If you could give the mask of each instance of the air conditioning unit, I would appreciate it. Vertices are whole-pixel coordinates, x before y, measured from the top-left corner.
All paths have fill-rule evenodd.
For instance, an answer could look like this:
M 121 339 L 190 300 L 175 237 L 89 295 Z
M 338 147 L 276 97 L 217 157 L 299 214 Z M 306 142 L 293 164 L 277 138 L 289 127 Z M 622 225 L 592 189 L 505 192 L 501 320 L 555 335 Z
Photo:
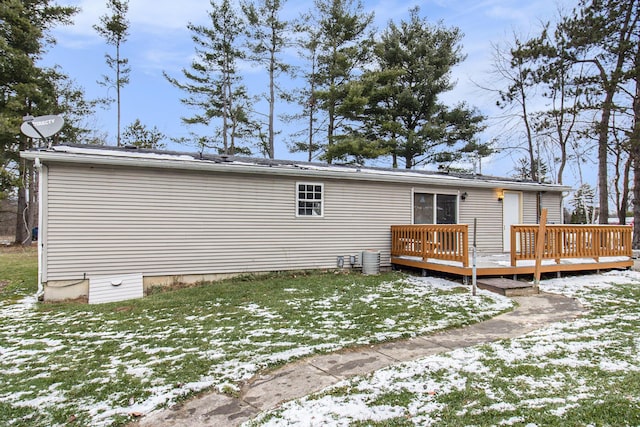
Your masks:
M 362 273 L 366 275 L 374 275 L 379 274 L 380 270 L 380 251 L 368 250 L 364 250 L 361 255 L 362 269 Z

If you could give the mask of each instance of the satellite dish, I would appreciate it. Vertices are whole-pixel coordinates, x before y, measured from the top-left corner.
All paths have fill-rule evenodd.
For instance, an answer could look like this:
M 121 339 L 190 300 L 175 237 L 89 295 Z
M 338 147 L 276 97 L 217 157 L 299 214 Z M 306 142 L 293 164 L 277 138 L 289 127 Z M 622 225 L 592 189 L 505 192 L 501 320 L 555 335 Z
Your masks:
M 23 118 L 24 121 L 21 126 L 21 132 L 28 137 L 36 139 L 45 139 L 55 134 L 60 131 L 64 124 L 64 119 L 57 115 L 46 115 L 37 117 L 27 116 Z

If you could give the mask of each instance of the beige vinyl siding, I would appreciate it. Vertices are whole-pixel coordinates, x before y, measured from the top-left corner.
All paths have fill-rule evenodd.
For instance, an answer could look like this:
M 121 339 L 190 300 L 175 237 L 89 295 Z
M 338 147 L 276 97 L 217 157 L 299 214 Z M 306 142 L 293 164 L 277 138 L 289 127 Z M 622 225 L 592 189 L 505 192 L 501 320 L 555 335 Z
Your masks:
M 467 190 L 468 195 L 464 201 L 459 200 L 460 223 L 469 224 L 469 248 L 473 243 L 473 230 L 474 218 L 477 218 L 477 231 L 478 235 L 476 241 L 478 252 L 485 253 L 498 253 L 502 252 L 503 243 L 502 238 L 502 202 L 498 201 L 497 196 L 497 190 L 493 189 L 487 189 L 475 188 L 471 190 Z
M 562 193 L 556 192 L 552 193 L 546 192 L 542 194 L 541 204 L 542 208 L 546 208 L 548 212 L 547 223 L 554 224 L 563 224 L 562 211 Z
M 49 168 L 47 219 L 47 250 L 48 280 L 62 280 L 94 275 L 141 273 L 146 276 L 226 273 L 336 267 L 337 255 L 354 255 L 365 249 L 382 249 L 382 265 L 389 265 L 390 225 L 411 222 L 411 189 L 406 185 L 360 181 L 323 180 L 231 173 L 214 173 L 144 168 L 118 168 L 52 164 Z M 318 182 L 324 185 L 324 217 L 296 217 L 296 182 Z
M 561 207 L 562 196 L 562 192 L 541 192 L 541 208 L 547 208 L 547 223 L 560 224 L 562 223 L 562 205 Z M 524 192 L 524 215 L 523 222 L 526 224 L 538 224 L 537 198 L 537 192 Z
M 537 201 L 537 196 L 535 192 L 523 192 L 523 224 L 538 224 Z

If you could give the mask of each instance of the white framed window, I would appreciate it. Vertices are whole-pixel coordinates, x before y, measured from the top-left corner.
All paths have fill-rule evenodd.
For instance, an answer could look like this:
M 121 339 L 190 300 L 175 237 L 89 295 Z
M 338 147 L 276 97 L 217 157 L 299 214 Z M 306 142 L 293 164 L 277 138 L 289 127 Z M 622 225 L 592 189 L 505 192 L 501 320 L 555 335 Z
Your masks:
M 458 196 L 453 194 L 425 193 L 414 192 L 414 198 L 413 205 L 414 211 L 413 220 L 414 224 L 457 224 L 458 202 Z
M 324 213 L 324 186 L 320 183 L 305 183 L 301 182 L 296 184 L 296 216 L 301 217 L 313 216 L 314 217 L 323 217 Z

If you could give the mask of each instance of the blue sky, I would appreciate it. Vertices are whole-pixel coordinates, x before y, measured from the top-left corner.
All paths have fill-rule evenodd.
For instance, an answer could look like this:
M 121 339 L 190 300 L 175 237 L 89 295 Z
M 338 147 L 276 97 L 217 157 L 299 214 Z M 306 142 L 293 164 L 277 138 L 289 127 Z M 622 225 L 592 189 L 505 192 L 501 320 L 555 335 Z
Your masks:
M 179 101 L 183 93 L 170 85 L 162 75 L 163 71 L 175 77 L 181 77 L 180 69 L 189 66 L 194 50 L 189 31 L 186 27 L 188 23 L 206 24 L 210 4 L 208 0 L 130 0 L 129 8 L 130 34 L 128 41 L 122 46 L 122 53 L 129 60 L 132 71 L 129 84 L 122 89 L 122 121 L 124 127 L 139 118 L 148 127 L 154 126 L 170 137 L 188 136 L 188 128 L 181 124 L 180 117 L 192 114 Z M 457 84 L 455 89 L 442 98 L 450 105 L 463 101 L 478 108 L 485 115 L 495 117 L 500 113 L 495 106 L 495 96 L 478 88 L 477 84 L 496 85 L 491 73 L 492 45 L 512 41 L 514 32 L 523 37 L 531 36 L 537 33 L 541 22 L 555 18 L 559 7 L 568 11 L 576 5 L 577 0 L 435 0 L 419 1 L 397 0 L 367 0 L 362 2 L 366 10 L 374 12 L 376 28 L 381 31 L 391 19 L 397 22 L 407 18 L 409 9 L 416 5 L 420 6 L 421 14 L 433 23 L 440 21 L 447 27 L 457 26 L 464 33 L 463 50 L 468 58 L 452 72 Z M 54 35 L 58 42 L 42 60 L 45 65 L 58 65 L 82 87 L 89 98 L 107 95 L 106 89 L 95 82 L 108 72 L 103 55 L 110 49 L 91 27 L 106 13 L 106 0 L 58 0 L 58 4 L 79 6 L 82 10 L 74 19 L 74 25 L 56 29 Z M 116 115 L 115 106 L 109 110 L 98 110 L 96 116 L 88 123 L 103 133 L 109 133 L 109 141 L 115 144 Z M 483 162 L 483 173 L 505 175 L 509 173 L 514 154 L 503 153 Z M 295 18 L 312 7 L 313 1 L 287 0 L 283 18 Z M 281 124 L 282 134 L 276 144 L 276 159 L 303 159 L 304 155 L 290 154 L 283 140 L 290 129 Z M 247 68 L 245 72 L 249 89 L 256 94 L 264 87 L 263 78 L 259 71 Z M 481 138 L 488 139 L 501 132 L 496 121 L 489 121 L 489 128 Z M 168 148 L 194 151 L 191 147 L 180 147 L 171 144 Z M 291 52 L 291 61 L 295 61 L 295 53 Z

